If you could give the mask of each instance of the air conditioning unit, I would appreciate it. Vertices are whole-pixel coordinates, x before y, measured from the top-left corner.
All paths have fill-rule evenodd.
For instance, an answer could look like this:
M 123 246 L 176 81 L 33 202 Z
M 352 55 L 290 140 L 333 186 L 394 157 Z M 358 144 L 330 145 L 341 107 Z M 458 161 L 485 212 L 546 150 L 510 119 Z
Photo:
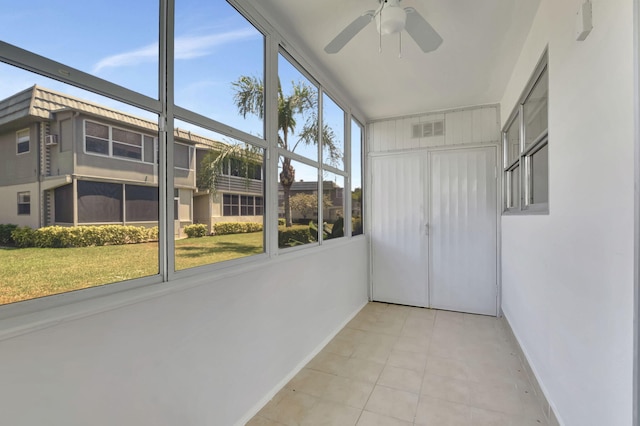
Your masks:
M 45 145 L 48 146 L 53 146 L 58 144 L 58 140 L 57 135 L 47 135 L 45 139 Z

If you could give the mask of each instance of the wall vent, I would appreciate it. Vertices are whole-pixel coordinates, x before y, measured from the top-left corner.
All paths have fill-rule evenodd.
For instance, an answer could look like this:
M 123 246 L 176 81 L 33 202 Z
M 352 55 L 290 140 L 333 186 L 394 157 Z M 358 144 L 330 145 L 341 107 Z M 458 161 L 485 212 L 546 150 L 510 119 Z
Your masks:
M 435 121 L 425 122 L 412 125 L 412 138 L 419 138 L 439 136 L 444 136 L 444 120 L 437 120 Z

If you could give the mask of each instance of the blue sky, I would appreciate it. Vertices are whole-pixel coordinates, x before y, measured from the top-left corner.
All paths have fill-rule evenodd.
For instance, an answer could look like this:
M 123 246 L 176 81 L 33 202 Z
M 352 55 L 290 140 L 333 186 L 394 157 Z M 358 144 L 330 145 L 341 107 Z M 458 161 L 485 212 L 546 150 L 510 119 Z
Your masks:
M 158 65 L 158 0 L 127 0 L 93 1 L 67 0 L 63 2 L 29 0 L 15 3 L 0 14 L 0 39 L 154 98 L 158 97 L 157 69 Z M 225 1 L 176 0 L 175 57 L 175 92 L 176 104 L 252 134 L 263 136 L 263 122 L 254 116 L 240 117 L 233 101 L 232 82 L 242 75 L 263 78 L 263 36 Z M 0 99 L 36 84 L 84 98 L 154 120 L 154 115 L 100 96 L 2 64 L 0 64 Z M 304 79 L 291 67 L 281 67 L 280 77 L 285 95 L 292 80 Z M 339 137 L 342 138 L 340 110 L 336 108 L 325 108 L 326 119 L 332 127 L 340 127 Z M 316 160 L 315 147 L 298 147 L 295 152 Z

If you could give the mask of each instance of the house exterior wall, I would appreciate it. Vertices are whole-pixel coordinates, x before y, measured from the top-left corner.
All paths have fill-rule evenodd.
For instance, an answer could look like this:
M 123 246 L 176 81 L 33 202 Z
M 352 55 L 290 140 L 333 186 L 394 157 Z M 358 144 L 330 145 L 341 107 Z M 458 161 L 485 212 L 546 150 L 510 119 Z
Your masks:
M 516 103 L 544 50 L 548 45 L 549 83 L 549 214 L 534 216 L 502 216 L 502 309 L 561 424 L 566 425 L 632 425 L 633 341 L 633 281 L 634 149 L 633 2 L 621 0 L 592 1 L 594 29 L 584 42 L 576 42 L 573 30 L 580 2 L 542 0 L 537 15 L 501 102 L 504 122 Z
M 38 194 L 39 186 L 37 182 L 6 186 L 0 186 L 0 200 L 3 200 L 0 204 L 0 224 L 13 224 L 21 226 L 28 226 L 34 228 L 39 227 L 40 219 L 40 198 Z M 18 192 L 30 192 L 30 215 L 18 214 Z
M 15 126 L 17 125 L 9 126 L 0 133 L 0 163 L 2 166 L 0 176 L 0 186 L 22 184 L 37 181 L 38 175 L 38 126 L 34 123 Z M 17 139 L 16 132 L 23 129 L 29 129 L 29 152 L 17 154 Z

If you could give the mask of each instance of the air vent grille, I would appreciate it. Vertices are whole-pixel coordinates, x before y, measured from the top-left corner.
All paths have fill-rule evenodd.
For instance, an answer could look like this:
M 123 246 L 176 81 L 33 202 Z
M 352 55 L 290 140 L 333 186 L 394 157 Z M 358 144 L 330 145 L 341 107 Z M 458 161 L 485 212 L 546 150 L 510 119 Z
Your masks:
M 437 120 L 435 121 L 425 122 L 412 125 L 412 138 L 421 138 L 439 136 L 444 136 L 444 120 Z

